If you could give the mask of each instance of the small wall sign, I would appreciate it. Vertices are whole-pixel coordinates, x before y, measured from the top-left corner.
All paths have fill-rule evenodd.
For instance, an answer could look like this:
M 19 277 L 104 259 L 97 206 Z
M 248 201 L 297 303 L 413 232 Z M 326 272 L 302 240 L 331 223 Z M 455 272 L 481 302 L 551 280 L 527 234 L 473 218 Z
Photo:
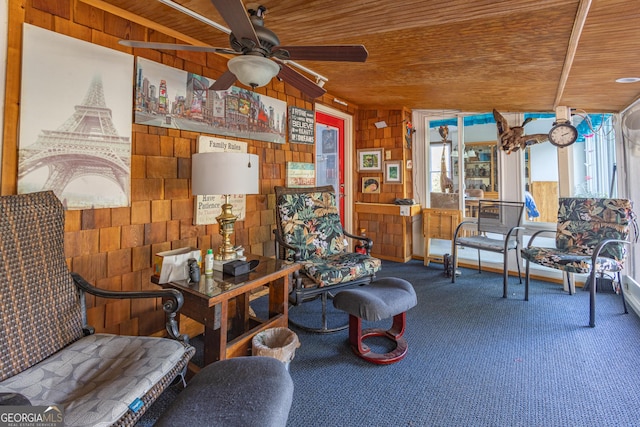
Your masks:
M 314 111 L 293 106 L 289 106 L 289 142 L 294 143 L 314 144 L 315 140 L 315 118 Z
M 290 188 L 311 187 L 315 186 L 315 166 L 313 163 L 291 162 L 286 162 L 286 186 Z

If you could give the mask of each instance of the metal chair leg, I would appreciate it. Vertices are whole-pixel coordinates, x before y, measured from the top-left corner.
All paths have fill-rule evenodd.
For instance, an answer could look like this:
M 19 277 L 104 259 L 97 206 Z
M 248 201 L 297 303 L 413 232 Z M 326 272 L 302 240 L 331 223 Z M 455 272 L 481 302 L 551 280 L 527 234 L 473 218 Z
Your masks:
M 595 309 L 596 287 L 596 275 L 595 270 L 592 270 L 589 277 L 590 286 L 589 290 L 590 294 L 590 299 L 589 322 L 589 327 L 595 327 Z
M 525 295 L 524 300 L 528 302 L 529 296 L 529 290 L 530 270 L 530 262 L 527 258 L 526 262 L 526 266 L 525 271 L 526 269 L 525 276 Z
M 520 249 L 517 245 L 516 247 L 516 257 L 517 267 L 518 271 L 519 283 L 522 284 L 521 269 L 520 264 L 521 266 L 521 256 Z
M 503 258 L 503 298 L 507 298 L 508 296 L 508 251 L 504 251 Z
M 626 304 L 623 287 L 623 285 L 621 281 L 621 275 L 619 271 L 617 273 L 618 282 L 624 310 L 625 315 L 626 314 L 628 314 L 628 310 Z
M 327 305 L 327 299 L 329 298 L 330 292 L 327 291 L 320 294 L 322 311 L 321 316 L 321 328 L 316 328 L 304 325 L 293 320 L 290 315 L 288 322 L 292 325 L 304 331 L 313 333 L 324 334 L 331 333 L 347 329 L 349 325 L 347 322 L 343 325 L 332 328 L 328 328 Z M 289 309 L 290 313 L 292 311 L 290 305 Z
M 453 275 L 452 273 L 451 283 L 455 283 L 456 274 L 457 266 L 457 246 L 454 241 L 452 245 L 452 257 L 451 261 L 452 263 L 452 267 Z

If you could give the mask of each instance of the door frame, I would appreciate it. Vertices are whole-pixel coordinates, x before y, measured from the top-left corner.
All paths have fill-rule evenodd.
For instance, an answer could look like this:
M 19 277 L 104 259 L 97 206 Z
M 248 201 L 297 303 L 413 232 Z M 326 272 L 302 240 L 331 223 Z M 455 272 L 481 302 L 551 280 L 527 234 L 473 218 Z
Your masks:
M 324 114 L 338 118 L 344 121 L 344 182 L 345 187 L 344 202 L 344 218 L 345 224 L 343 224 L 346 231 L 353 233 L 353 206 L 354 202 L 353 173 L 353 140 L 354 142 L 353 116 L 322 104 L 316 103 L 315 108 L 316 112 L 320 112 Z

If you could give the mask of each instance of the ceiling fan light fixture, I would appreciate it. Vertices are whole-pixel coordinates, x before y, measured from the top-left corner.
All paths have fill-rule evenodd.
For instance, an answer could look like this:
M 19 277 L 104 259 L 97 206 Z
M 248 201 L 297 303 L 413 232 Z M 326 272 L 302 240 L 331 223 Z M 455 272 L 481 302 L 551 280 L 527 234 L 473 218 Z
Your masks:
M 237 78 L 243 84 L 253 88 L 265 86 L 280 72 L 280 66 L 273 61 L 262 56 L 250 55 L 243 55 L 232 58 L 228 62 L 228 68 Z

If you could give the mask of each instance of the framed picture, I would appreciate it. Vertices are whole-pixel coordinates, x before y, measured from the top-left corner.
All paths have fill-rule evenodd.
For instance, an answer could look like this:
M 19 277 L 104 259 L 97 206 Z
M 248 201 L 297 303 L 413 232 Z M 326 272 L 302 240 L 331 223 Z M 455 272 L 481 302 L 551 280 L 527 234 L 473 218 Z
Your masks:
M 378 172 L 382 171 L 382 163 L 383 151 L 382 147 L 377 149 L 361 149 L 357 150 L 357 172 L 364 172 L 369 171 L 374 172 Z
M 362 177 L 362 193 L 366 193 L 370 194 L 375 193 L 380 193 L 380 186 L 381 188 L 380 178 L 376 177 Z
M 385 183 L 402 183 L 402 167 L 403 161 L 386 161 L 385 166 L 384 177 Z

